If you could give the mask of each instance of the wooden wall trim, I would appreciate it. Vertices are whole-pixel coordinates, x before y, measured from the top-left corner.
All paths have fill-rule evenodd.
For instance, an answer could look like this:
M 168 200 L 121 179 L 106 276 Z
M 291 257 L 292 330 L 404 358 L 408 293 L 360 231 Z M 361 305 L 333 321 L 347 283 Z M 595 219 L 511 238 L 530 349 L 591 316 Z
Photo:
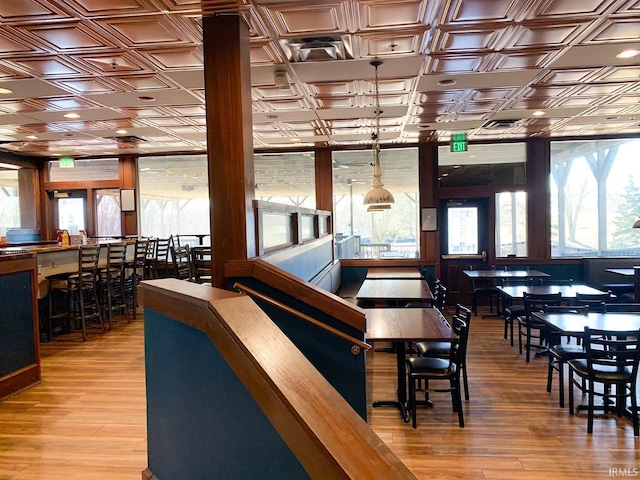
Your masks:
M 144 306 L 204 332 L 214 344 L 311 477 L 315 479 L 338 479 L 369 480 L 388 478 L 399 480 L 416 478 L 410 471 L 268 317 L 249 297 L 236 295 L 230 292 L 199 285 L 184 287 L 181 281 L 174 278 L 142 282 Z

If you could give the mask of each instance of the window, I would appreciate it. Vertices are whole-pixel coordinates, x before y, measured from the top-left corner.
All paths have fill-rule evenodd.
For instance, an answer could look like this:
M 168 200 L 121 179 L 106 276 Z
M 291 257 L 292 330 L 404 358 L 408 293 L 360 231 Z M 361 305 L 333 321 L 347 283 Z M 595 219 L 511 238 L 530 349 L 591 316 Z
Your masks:
M 53 182 L 72 181 L 103 180 L 119 180 L 119 162 L 117 158 L 105 158 L 103 159 L 71 159 L 67 162 L 69 166 L 61 166 L 66 164 L 60 160 L 49 161 L 48 165 L 49 181 Z
M 166 238 L 171 235 L 191 235 L 208 234 L 210 230 L 209 198 L 207 160 L 206 155 L 184 155 L 180 156 L 142 157 L 138 159 L 140 213 L 140 228 L 142 236 L 152 236 L 160 238 Z
M 614 140 L 593 140 L 559 141 L 551 143 L 550 201 L 551 209 L 551 245 L 552 257 L 614 256 L 640 256 L 640 229 L 633 229 L 632 224 L 639 214 L 640 196 L 640 174 L 637 158 L 640 147 L 640 139 L 618 139 Z
M 20 220 L 19 185 L 17 169 L 0 167 L 0 236 L 5 236 L 6 228 L 17 227 L 21 227 Z
M 496 249 L 496 257 L 505 257 L 510 256 L 527 257 L 527 224 L 526 205 L 527 197 L 526 192 L 503 192 L 497 194 L 495 199 L 496 211 L 496 237 L 495 241 Z
M 106 237 L 110 236 L 117 237 L 122 235 L 121 230 L 120 195 L 119 189 L 103 189 L 95 191 L 96 205 L 96 215 L 97 237 Z
M 363 205 L 364 194 L 371 188 L 373 177 L 373 150 L 343 151 L 333 152 L 334 233 L 336 231 L 336 258 L 415 258 L 419 256 L 420 247 L 419 240 L 420 225 L 418 183 L 418 148 L 403 148 L 381 150 L 380 162 L 384 187 L 393 194 L 395 202 L 390 209 L 373 213 L 367 211 L 367 207 Z
M 255 198 L 259 200 L 312 209 L 316 209 L 315 170 L 315 156 L 313 152 L 296 152 L 292 153 L 278 153 L 254 154 Z

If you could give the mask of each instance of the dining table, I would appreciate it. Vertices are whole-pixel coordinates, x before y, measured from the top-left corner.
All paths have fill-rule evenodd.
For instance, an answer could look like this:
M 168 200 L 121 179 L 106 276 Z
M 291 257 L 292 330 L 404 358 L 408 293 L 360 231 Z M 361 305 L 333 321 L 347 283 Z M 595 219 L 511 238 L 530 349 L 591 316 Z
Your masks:
M 578 337 L 584 334 L 584 328 L 587 327 L 594 329 L 606 330 L 611 332 L 620 331 L 620 332 L 640 329 L 640 312 L 608 312 L 604 313 L 596 312 L 590 312 L 585 315 L 573 313 L 557 313 L 533 312 L 532 315 L 537 319 L 549 327 L 551 331 L 551 343 L 558 342 L 560 337 L 565 336 L 573 336 Z M 580 405 L 576 407 L 578 411 L 583 411 L 588 408 L 584 405 Z M 605 404 L 597 408 L 606 410 L 609 406 Z M 625 411 L 626 416 L 631 415 L 631 412 Z
M 365 279 L 359 289 L 356 295 L 356 299 L 359 305 L 366 308 L 372 305 L 397 306 L 403 306 L 407 303 L 412 302 L 421 302 L 428 304 L 433 303 L 433 295 L 426 281 L 422 279 L 404 279 L 392 278 L 390 279 Z
M 406 342 L 433 341 L 451 341 L 457 338 L 449 323 L 439 310 L 435 308 L 366 308 L 366 329 L 365 338 L 372 343 L 379 342 L 391 342 L 396 356 L 397 376 L 397 399 L 373 401 L 373 407 L 394 407 L 400 410 L 404 423 L 409 421 L 406 369 Z
M 598 294 L 606 294 L 607 292 L 582 284 L 562 285 L 552 285 L 532 285 L 510 286 L 500 286 L 496 287 L 500 293 L 507 305 L 514 300 L 522 300 L 525 294 L 550 294 L 561 293 L 562 298 L 571 301 L 575 300 L 577 293 L 593 295 Z
M 640 265 L 639 265 L 628 268 L 612 268 L 606 269 L 606 271 L 620 275 L 628 277 L 633 277 L 634 281 L 634 296 L 635 302 L 640 302 Z
M 367 272 L 366 279 L 423 279 L 423 276 L 417 267 L 370 267 Z

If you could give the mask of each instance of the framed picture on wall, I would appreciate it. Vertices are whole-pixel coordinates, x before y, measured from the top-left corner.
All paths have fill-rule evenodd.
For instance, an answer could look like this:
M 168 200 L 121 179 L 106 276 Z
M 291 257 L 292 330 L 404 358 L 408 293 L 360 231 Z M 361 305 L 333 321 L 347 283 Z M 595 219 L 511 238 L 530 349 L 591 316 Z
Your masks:
M 135 189 L 120 189 L 121 212 L 130 212 L 135 211 Z
M 437 231 L 437 208 L 433 207 L 427 208 L 421 208 L 421 227 L 422 231 Z

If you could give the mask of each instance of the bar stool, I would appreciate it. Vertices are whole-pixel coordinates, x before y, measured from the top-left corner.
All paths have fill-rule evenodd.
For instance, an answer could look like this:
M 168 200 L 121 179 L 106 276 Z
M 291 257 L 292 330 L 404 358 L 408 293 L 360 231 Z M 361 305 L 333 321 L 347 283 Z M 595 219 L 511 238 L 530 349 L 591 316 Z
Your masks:
M 97 285 L 98 285 L 98 265 L 100 250 L 100 245 L 81 245 L 79 249 L 78 271 L 69 275 L 67 281 L 67 286 L 71 304 L 73 308 L 70 308 L 70 329 L 73 330 L 77 321 L 79 321 L 82 335 L 83 342 L 87 340 L 87 326 L 91 326 L 91 321 L 96 321 L 101 333 L 104 333 L 104 327 L 99 300 Z
M 136 319 L 137 301 L 137 289 L 140 279 L 144 279 L 147 269 L 147 253 L 149 246 L 149 240 L 145 239 L 136 239 L 134 249 L 133 258 L 129 259 L 125 261 L 125 267 L 126 271 L 131 271 L 131 273 L 126 279 L 126 292 L 130 294 L 132 301 L 132 316 L 134 320 Z
M 104 309 L 107 313 L 109 330 L 113 329 L 113 310 L 123 310 L 129 324 L 131 320 L 128 307 L 125 296 L 125 290 L 124 286 L 125 280 L 124 268 L 127 245 L 125 242 L 109 243 L 107 249 L 107 263 L 105 268 L 100 269 L 99 274 L 99 279 L 101 290 L 103 297 Z

